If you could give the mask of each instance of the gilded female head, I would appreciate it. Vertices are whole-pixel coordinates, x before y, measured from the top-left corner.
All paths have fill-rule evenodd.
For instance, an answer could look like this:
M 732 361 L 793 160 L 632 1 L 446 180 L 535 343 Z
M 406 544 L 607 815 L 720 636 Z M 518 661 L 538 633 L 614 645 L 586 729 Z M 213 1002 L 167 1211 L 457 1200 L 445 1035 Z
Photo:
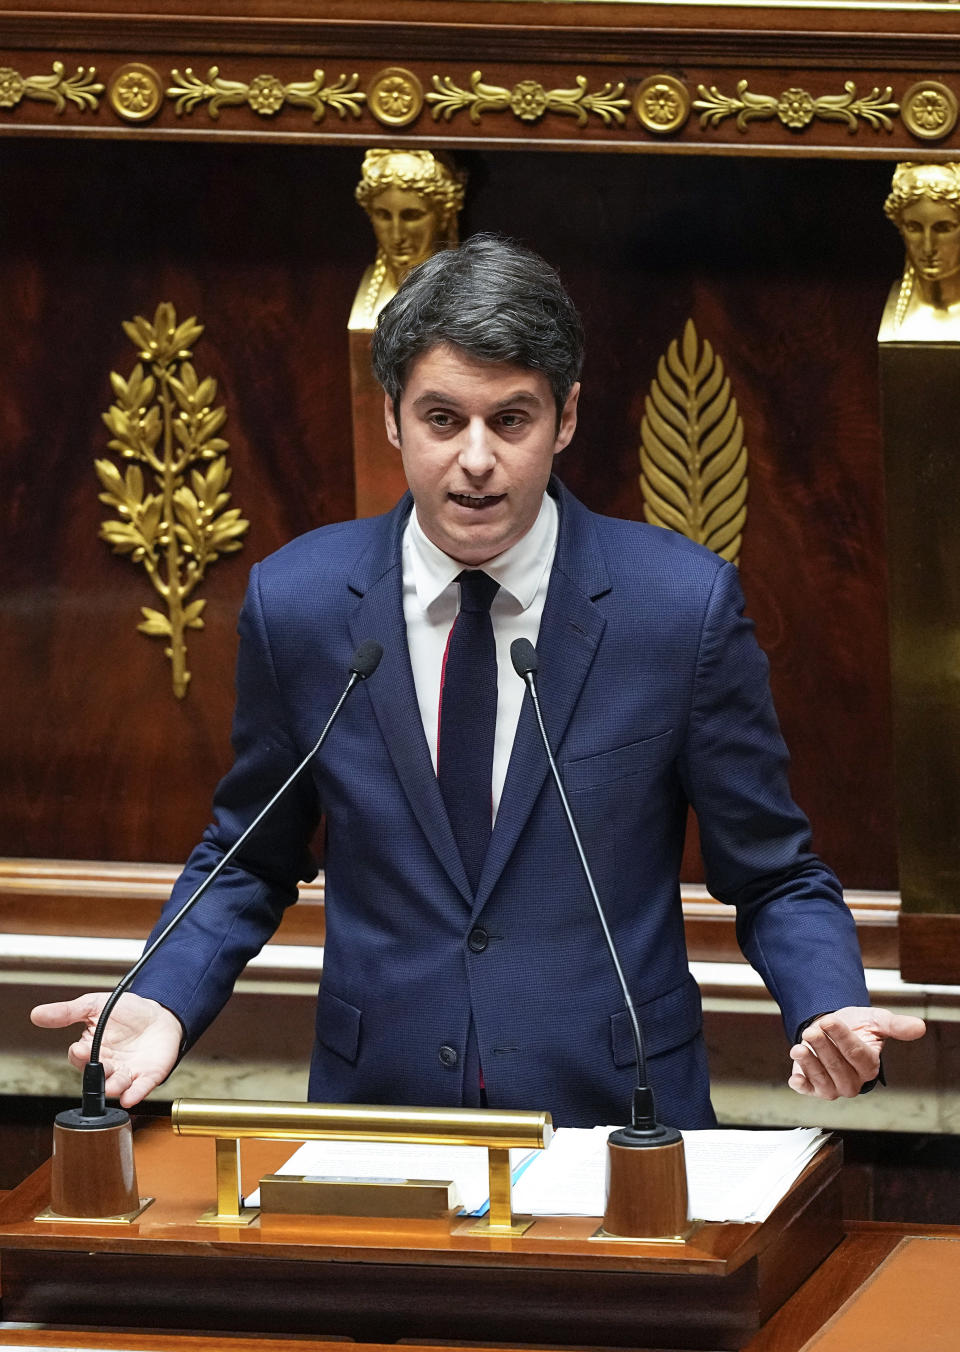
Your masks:
M 438 249 L 455 245 L 458 239 L 457 216 L 464 199 L 465 174 L 457 171 L 442 155 L 419 149 L 403 150 L 371 149 L 365 154 L 361 180 L 355 191 L 356 200 L 368 212 L 377 240 L 379 257 L 383 260 L 395 288 L 411 269 Z

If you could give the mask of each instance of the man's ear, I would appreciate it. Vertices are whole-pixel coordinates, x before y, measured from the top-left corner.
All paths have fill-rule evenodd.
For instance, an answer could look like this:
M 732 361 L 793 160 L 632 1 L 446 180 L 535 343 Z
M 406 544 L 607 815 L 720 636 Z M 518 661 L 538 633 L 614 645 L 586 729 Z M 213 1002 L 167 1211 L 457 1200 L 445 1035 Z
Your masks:
M 401 443 L 399 423 L 394 408 L 394 404 L 389 394 L 384 393 L 384 411 L 386 434 L 389 441 L 396 449 L 401 450 Z
M 577 425 L 578 400 L 581 387 L 580 382 L 576 382 L 571 388 L 566 400 L 561 415 L 554 450 L 554 456 L 565 448 L 572 439 Z

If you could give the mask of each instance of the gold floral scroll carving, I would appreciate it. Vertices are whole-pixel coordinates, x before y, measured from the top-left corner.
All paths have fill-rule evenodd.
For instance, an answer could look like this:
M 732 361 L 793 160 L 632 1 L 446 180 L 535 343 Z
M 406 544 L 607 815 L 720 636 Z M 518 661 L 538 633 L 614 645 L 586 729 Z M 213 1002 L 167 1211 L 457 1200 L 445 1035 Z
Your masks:
M 322 121 L 328 108 L 335 110 L 342 120 L 349 114 L 355 118 L 359 117 L 367 96 L 357 88 L 359 76 L 355 73 L 350 76 L 342 75 L 328 86 L 323 69 L 315 69 L 309 81 L 285 83 L 271 73 L 259 74 L 250 82 L 224 79 L 215 65 L 210 67 L 205 77 L 197 76 L 189 66 L 182 74 L 176 69 L 171 71 L 172 84 L 166 91 L 168 98 L 174 99 L 177 116 L 192 114 L 198 107 L 205 106 L 211 119 L 218 120 L 222 107 L 246 105 L 260 117 L 272 117 L 289 105 L 311 109 L 315 123 Z
M 468 110 L 471 121 L 477 125 L 485 113 L 511 111 L 520 121 L 534 123 L 549 112 L 576 116 L 579 127 L 587 126 L 589 113 L 598 116 L 606 126 L 625 124 L 631 101 L 624 97 L 625 82 L 607 83 L 598 91 L 590 93 L 587 77 L 575 76 L 575 88 L 546 90 L 538 80 L 522 79 L 512 89 L 484 83 L 480 69 L 472 73 L 467 90 L 458 86 L 450 76 L 433 75 L 434 92 L 425 95 L 435 121 L 441 117 L 448 122 L 460 111 Z
M 81 66 L 71 75 L 66 75 L 66 69 L 62 61 L 53 61 L 51 75 L 38 75 L 24 76 L 12 67 L 0 66 L 0 109 L 7 110 L 16 108 L 24 98 L 53 103 L 58 113 L 63 113 L 69 101 L 82 111 L 97 110 L 100 96 L 104 91 L 103 84 L 95 81 L 96 69 L 92 66 L 87 70 Z
M 892 100 L 892 89 L 889 85 L 882 92 L 875 86 L 867 96 L 858 96 L 855 84 L 851 81 L 844 82 L 844 94 L 814 96 L 804 89 L 792 87 L 775 96 L 750 92 L 746 78 L 737 83 L 735 96 L 724 95 L 716 86 L 698 85 L 699 98 L 692 105 L 700 115 L 701 129 L 716 128 L 725 118 L 736 117 L 737 130 L 745 133 L 752 121 L 777 119 L 791 131 L 802 132 L 816 119 L 845 122 L 851 134 L 856 134 L 862 119 L 874 130 L 892 131 L 892 118 L 900 112 L 899 104 Z

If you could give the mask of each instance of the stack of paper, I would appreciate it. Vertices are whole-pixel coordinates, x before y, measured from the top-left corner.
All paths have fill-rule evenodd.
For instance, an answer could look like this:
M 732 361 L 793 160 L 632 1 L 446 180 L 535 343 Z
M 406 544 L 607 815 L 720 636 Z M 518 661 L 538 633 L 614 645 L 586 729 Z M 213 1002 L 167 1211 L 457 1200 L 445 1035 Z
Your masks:
M 330 1181 L 396 1182 L 404 1180 L 451 1181 L 456 1184 L 463 1208 L 468 1214 L 483 1216 L 489 1209 L 488 1153 L 486 1149 L 472 1146 L 435 1146 L 399 1143 L 375 1143 L 319 1140 L 305 1143 L 276 1173 Z M 515 1149 L 510 1151 L 512 1175 L 517 1177 L 527 1156 L 544 1152 Z M 247 1206 L 259 1206 L 258 1190 L 245 1199 Z
M 684 1132 L 690 1218 L 707 1221 L 754 1222 L 765 1220 L 825 1140 L 826 1133 L 814 1127 L 789 1130 L 712 1130 Z M 305 1143 L 277 1173 L 327 1179 L 399 1180 L 408 1179 L 452 1181 L 456 1184 L 466 1213 L 483 1216 L 488 1210 L 487 1149 L 478 1147 L 323 1141 Z M 612 1126 L 591 1129 L 558 1128 L 547 1150 L 511 1150 L 513 1212 L 520 1215 L 602 1216 L 605 1208 L 606 1141 Z M 247 1199 L 249 1205 L 258 1205 L 256 1194 Z
M 712 1221 L 752 1222 L 766 1219 L 824 1141 L 826 1133 L 815 1127 L 790 1130 L 747 1131 L 725 1129 L 683 1132 L 688 1182 L 689 1217 Z M 602 1216 L 605 1204 L 606 1141 L 611 1127 L 598 1127 L 591 1130 L 558 1129 L 547 1151 L 539 1152 L 527 1165 L 513 1190 L 513 1209 L 517 1214 Z

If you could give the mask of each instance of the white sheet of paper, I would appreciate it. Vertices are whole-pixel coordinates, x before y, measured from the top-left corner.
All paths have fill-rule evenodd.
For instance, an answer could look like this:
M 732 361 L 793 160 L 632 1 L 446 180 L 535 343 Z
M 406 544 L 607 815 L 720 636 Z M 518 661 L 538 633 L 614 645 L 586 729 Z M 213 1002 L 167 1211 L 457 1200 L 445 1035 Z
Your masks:
M 718 1130 L 684 1132 L 690 1216 L 702 1220 L 747 1222 L 765 1219 L 821 1145 L 826 1133 L 814 1127 L 789 1130 L 758 1131 Z M 605 1201 L 606 1142 L 611 1126 L 589 1129 L 559 1129 L 549 1147 L 530 1163 L 513 1189 L 513 1208 L 517 1214 L 603 1216 Z
M 464 1209 L 468 1214 L 484 1214 L 489 1192 L 488 1153 L 485 1148 L 470 1146 L 434 1146 L 414 1144 L 329 1141 L 310 1141 L 302 1145 L 276 1173 L 280 1174 L 329 1179 L 411 1179 L 453 1181 L 457 1186 Z M 531 1152 L 523 1148 L 510 1151 L 512 1171 L 516 1171 Z M 247 1206 L 259 1206 L 259 1188 L 246 1199 Z

